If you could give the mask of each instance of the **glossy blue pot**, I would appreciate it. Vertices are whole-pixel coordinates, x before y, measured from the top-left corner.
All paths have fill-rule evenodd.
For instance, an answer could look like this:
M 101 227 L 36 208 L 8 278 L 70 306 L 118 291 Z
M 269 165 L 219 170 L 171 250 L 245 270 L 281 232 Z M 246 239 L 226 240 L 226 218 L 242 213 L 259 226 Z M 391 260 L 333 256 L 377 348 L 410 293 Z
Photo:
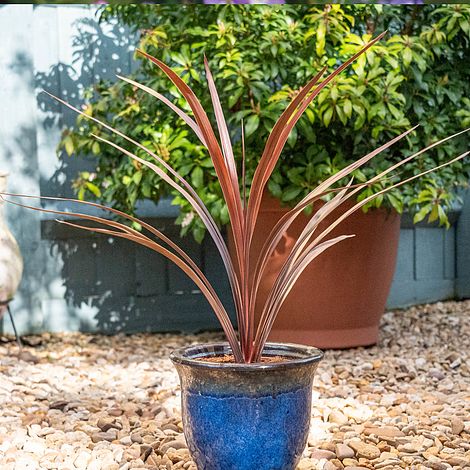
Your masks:
M 192 346 L 172 352 L 171 358 L 178 372 L 181 382 L 182 412 L 184 432 L 191 455 L 200 470 L 290 470 L 295 468 L 306 445 L 310 423 L 313 374 L 324 353 L 315 348 L 297 345 L 268 343 L 264 350 L 264 356 L 281 356 L 284 361 L 258 364 L 242 364 L 207 362 L 200 359 L 232 354 L 227 343 Z

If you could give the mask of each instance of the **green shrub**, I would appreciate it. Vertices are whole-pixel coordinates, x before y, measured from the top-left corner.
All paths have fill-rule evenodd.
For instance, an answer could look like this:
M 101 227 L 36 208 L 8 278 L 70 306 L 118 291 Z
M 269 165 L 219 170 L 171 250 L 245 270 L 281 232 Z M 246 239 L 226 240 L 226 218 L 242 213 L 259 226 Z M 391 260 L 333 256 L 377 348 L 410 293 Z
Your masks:
M 227 116 L 239 162 L 241 153 L 240 134 L 242 119 L 245 126 L 247 155 L 246 166 L 248 184 L 273 123 L 304 82 L 326 64 L 330 71 L 354 53 L 373 36 L 387 28 L 390 34 L 319 95 L 296 126 L 269 183 L 269 191 L 287 205 L 297 202 L 325 178 L 415 124 L 422 124 L 413 136 L 376 159 L 367 168 L 355 173 L 356 181 L 363 182 L 413 151 L 470 125 L 470 99 L 464 95 L 470 81 L 470 5 L 426 6 L 333 5 L 319 6 L 297 5 L 267 6 L 137 5 L 108 5 L 101 12 L 102 22 L 116 18 L 140 32 L 139 47 L 170 65 L 191 85 L 206 109 L 211 106 L 203 69 L 203 55 L 207 56 L 217 83 L 223 108 L 231 111 Z M 210 159 L 190 129 L 159 101 L 123 82 L 112 84 L 101 82 L 86 92 L 87 112 L 100 119 L 111 120 L 113 125 L 159 154 L 183 176 L 188 177 L 219 224 L 229 223 L 228 216 Z M 173 194 L 173 203 L 182 206 L 178 220 L 184 233 L 190 230 L 199 242 L 206 230 L 187 202 L 177 196 L 152 172 L 109 148 L 102 147 L 90 135 L 104 132 L 94 124 L 79 118 L 74 128 L 65 130 L 59 148 L 69 154 L 94 155 L 97 171 L 80 173 L 74 185 L 80 198 L 97 198 L 119 209 L 132 212 L 138 199 L 157 200 L 164 195 Z M 467 185 L 470 167 L 461 162 L 379 197 L 369 204 L 413 212 L 416 222 L 425 219 L 447 224 L 446 214 L 458 197 L 459 189 Z M 454 139 L 403 168 L 399 177 L 405 178 L 441 163 L 462 149 L 465 139 Z M 185 110 L 190 108 L 156 68 L 143 60 L 134 75 L 137 80 L 160 91 L 169 89 L 168 97 Z M 360 200 L 384 186 L 376 184 L 360 193 Z

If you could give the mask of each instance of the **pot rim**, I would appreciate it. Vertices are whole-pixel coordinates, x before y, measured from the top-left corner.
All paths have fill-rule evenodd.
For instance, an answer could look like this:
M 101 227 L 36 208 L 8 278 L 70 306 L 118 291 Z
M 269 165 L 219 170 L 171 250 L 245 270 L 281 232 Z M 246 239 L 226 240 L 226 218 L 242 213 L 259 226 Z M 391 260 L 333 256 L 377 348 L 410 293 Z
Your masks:
M 264 351 L 265 355 L 278 356 L 285 356 L 287 359 L 281 362 L 265 363 L 218 363 L 198 360 L 199 358 L 212 357 L 227 353 L 231 354 L 232 351 L 227 342 L 209 343 L 197 344 L 176 349 L 170 355 L 170 359 L 174 364 L 183 365 L 204 369 L 221 369 L 235 371 L 278 370 L 276 369 L 292 368 L 317 363 L 323 358 L 324 354 L 320 349 L 310 346 L 291 343 L 281 343 L 267 342 Z

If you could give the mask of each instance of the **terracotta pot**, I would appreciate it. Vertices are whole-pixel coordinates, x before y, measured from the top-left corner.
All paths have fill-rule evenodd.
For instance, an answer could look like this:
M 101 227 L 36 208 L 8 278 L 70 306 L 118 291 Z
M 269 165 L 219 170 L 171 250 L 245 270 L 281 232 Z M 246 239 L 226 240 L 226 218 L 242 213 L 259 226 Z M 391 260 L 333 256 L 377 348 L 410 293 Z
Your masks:
M 400 215 L 380 208 L 366 213 L 358 211 L 347 219 L 328 235 L 328 239 L 343 234 L 356 234 L 354 238 L 342 241 L 315 259 L 303 273 L 288 296 L 277 318 L 269 340 L 304 344 L 324 348 L 343 348 L 375 344 L 378 338 L 379 322 L 384 311 L 395 269 L 400 229 Z M 265 273 L 260 288 L 260 298 L 264 300 L 287 254 L 309 218 L 302 213 L 292 225 L 279 244 Z M 273 226 L 288 209 L 282 207 L 276 199 L 265 195 L 261 208 L 251 253 L 258 253 Z M 330 218 L 334 218 L 347 207 L 338 209 Z M 258 301 L 257 316 L 260 310 Z
M 22 276 L 23 266 L 23 262 L 17 242 L 8 228 L 4 219 L 3 212 L 3 203 L 0 198 L 0 319 L 6 310 L 5 303 L 13 298 L 17 290 Z M 7 174 L 0 171 L 0 192 L 6 190 Z

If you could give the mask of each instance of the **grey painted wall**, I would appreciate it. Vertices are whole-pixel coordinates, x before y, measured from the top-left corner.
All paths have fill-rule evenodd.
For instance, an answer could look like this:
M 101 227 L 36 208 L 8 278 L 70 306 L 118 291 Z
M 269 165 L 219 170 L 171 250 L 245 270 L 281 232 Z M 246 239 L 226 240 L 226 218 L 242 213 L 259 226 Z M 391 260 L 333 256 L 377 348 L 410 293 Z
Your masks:
M 448 229 L 422 224 L 414 227 L 408 217 L 403 216 L 396 270 L 390 294 L 387 303 L 387 307 L 402 307 L 414 304 L 424 303 L 453 298 L 457 295 L 456 286 L 457 275 L 456 268 L 456 225 Z
M 215 327 L 216 323 L 208 305 L 190 281 L 158 255 L 120 240 L 112 240 L 60 227 L 44 215 L 8 206 L 7 211 L 9 224 L 19 241 L 25 260 L 25 271 L 21 289 L 12 305 L 21 333 L 45 331 L 83 330 L 88 331 L 196 330 Z M 74 116 L 37 92 L 45 88 L 77 105 L 81 104 L 78 91 L 100 77 L 112 77 L 115 72 L 127 73 L 132 67 L 132 38 L 119 26 L 100 27 L 95 20 L 95 7 L 84 6 L 10 5 L 0 7 L 0 167 L 11 172 L 10 189 L 15 192 L 48 195 L 70 195 L 70 183 L 78 169 L 87 165 L 86 161 L 65 157 L 58 160 L 55 151 L 62 125 L 73 122 Z M 426 226 L 413 227 L 405 218 L 402 229 L 397 269 L 388 304 L 393 307 L 460 296 L 470 297 L 470 202 L 468 198 L 462 214 L 455 226 L 448 230 Z M 183 247 L 193 254 L 222 294 L 222 299 L 230 303 L 227 285 L 219 258 L 209 241 L 199 246 L 187 239 L 181 241 Z M 166 206 L 156 208 L 149 203 L 141 208 L 159 228 L 163 228 L 175 239 L 179 230 L 171 223 L 175 212 Z M 4 330 L 11 331 L 9 321 L 4 320 Z
M 456 254 L 456 272 L 457 276 L 456 287 L 456 294 L 458 298 L 470 298 L 470 192 L 467 192 L 462 212 L 457 224 L 456 235 L 457 239 Z

